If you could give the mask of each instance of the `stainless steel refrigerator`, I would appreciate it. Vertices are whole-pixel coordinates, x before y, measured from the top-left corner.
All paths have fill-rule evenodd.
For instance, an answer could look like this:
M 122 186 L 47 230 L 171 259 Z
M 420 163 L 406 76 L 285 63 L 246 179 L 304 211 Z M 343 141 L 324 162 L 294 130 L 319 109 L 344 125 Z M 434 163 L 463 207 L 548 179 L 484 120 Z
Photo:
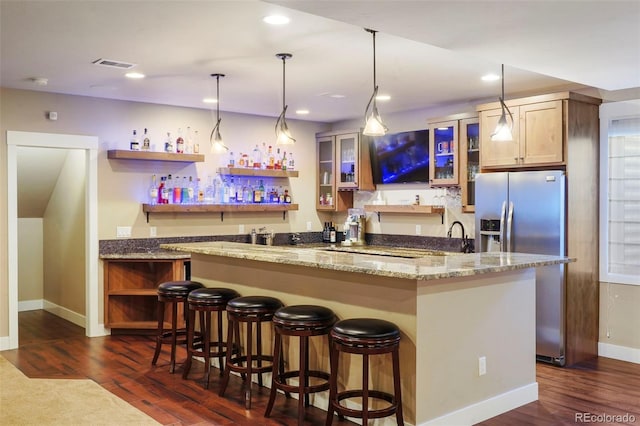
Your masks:
M 563 171 L 517 172 L 483 173 L 476 175 L 476 200 L 475 209 L 476 251 L 505 251 L 566 256 L 566 179 Z M 536 354 L 538 360 L 564 366 L 565 356 L 564 338 L 565 328 L 565 293 L 566 285 L 565 264 L 536 268 Z

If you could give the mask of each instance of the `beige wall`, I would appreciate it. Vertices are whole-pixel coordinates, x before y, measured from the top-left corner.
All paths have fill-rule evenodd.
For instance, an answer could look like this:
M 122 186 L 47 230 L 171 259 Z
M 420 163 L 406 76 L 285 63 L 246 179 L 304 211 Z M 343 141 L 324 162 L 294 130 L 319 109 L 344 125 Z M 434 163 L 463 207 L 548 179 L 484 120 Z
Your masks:
M 81 315 L 85 314 L 85 179 L 86 168 L 85 152 L 81 150 L 69 150 L 44 214 L 44 257 L 44 297 L 46 301 Z
M 44 298 L 43 287 L 43 218 L 23 218 L 18 220 L 18 299 L 20 302 L 31 301 L 40 301 Z
M 640 354 L 640 286 L 632 285 L 605 283 L 600 283 L 600 323 L 599 342 L 612 345 L 633 348 Z

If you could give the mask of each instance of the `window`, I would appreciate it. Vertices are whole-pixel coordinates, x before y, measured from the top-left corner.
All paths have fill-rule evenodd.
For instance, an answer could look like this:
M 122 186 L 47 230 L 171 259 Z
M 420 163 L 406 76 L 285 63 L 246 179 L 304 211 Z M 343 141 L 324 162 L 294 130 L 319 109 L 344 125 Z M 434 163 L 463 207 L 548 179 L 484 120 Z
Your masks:
M 601 205 L 600 280 L 607 282 L 640 285 L 640 101 L 605 104 L 601 107 L 601 191 Z

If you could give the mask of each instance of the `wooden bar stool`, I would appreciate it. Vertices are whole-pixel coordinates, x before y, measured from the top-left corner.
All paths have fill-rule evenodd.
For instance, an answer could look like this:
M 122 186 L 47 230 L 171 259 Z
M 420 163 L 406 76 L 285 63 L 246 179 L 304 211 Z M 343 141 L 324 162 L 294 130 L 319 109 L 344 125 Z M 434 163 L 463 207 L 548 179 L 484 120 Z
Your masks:
M 223 334 L 222 315 L 229 300 L 241 296 L 235 290 L 224 288 L 200 288 L 190 292 L 187 299 L 188 307 L 187 351 L 187 356 L 182 378 L 187 379 L 192 363 L 193 356 L 203 357 L 205 362 L 204 388 L 208 390 L 211 365 L 211 358 L 218 357 L 221 377 L 224 370 L 224 358 L 226 354 L 226 344 L 223 340 Z M 199 325 L 202 338 L 199 342 L 195 340 L 196 311 L 199 313 Z M 217 312 L 217 334 L 212 338 L 212 315 Z
M 403 424 L 399 361 L 400 330 L 395 324 L 384 320 L 364 318 L 358 318 L 339 321 L 335 323 L 330 333 L 330 354 L 331 372 L 329 402 L 326 425 L 331 426 L 335 412 L 342 416 L 361 418 L 364 426 L 371 419 L 386 417 L 395 413 L 398 426 Z M 369 355 L 392 353 L 394 395 L 376 390 L 369 390 Z M 339 356 L 341 352 L 363 355 L 362 365 L 362 389 L 337 391 Z M 362 410 L 354 410 L 341 405 L 340 401 L 351 398 L 362 398 Z M 369 398 L 387 401 L 391 404 L 384 408 L 373 410 L 369 409 Z
M 278 388 L 286 393 L 298 393 L 299 397 L 298 404 L 298 425 L 303 425 L 305 413 L 304 407 L 309 405 L 309 394 L 328 390 L 330 374 L 322 371 L 309 369 L 309 336 L 315 336 L 328 335 L 336 319 L 334 312 L 326 307 L 311 305 L 297 305 L 280 308 L 274 315 L 273 320 L 275 332 L 274 355 L 272 374 L 272 380 L 269 401 L 265 411 L 265 417 L 269 417 L 273 407 Z M 277 366 L 282 364 L 282 335 L 299 337 L 299 369 L 285 372 L 278 372 Z M 298 377 L 298 385 L 288 385 L 287 379 Z M 310 385 L 309 377 L 320 379 L 320 383 Z
M 152 361 L 152 365 L 156 365 L 163 343 L 167 343 L 171 345 L 170 373 L 174 373 L 175 369 L 175 364 L 176 346 L 179 344 L 185 344 L 188 325 L 188 319 L 186 305 L 187 298 L 190 292 L 196 289 L 204 287 L 201 283 L 193 281 L 172 281 L 161 283 L 158 287 L 157 291 L 158 297 L 158 308 L 157 313 L 158 321 L 155 353 Z M 165 304 L 171 304 L 171 329 L 166 330 L 164 328 Z M 183 313 L 186 324 L 184 328 L 178 328 L 177 322 L 178 318 L 178 306 L 183 305 Z
M 252 374 L 258 374 L 258 385 L 263 387 L 262 374 L 272 370 L 273 355 L 266 355 L 262 353 L 262 324 L 266 322 L 270 323 L 275 312 L 284 305 L 276 298 L 264 296 L 245 296 L 230 300 L 227 304 L 228 327 L 226 357 L 226 364 L 220 389 L 218 394 L 223 397 L 232 371 L 241 373 L 245 392 L 245 407 L 250 410 L 251 404 Z M 238 330 L 241 323 L 246 323 L 246 355 L 242 355 L 240 350 L 236 355 L 233 350 L 235 333 L 237 348 L 241 347 Z M 256 354 L 253 354 L 253 326 L 254 322 L 256 326 Z M 268 361 L 268 365 L 263 365 L 263 361 Z M 256 361 L 256 367 L 252 364 Z

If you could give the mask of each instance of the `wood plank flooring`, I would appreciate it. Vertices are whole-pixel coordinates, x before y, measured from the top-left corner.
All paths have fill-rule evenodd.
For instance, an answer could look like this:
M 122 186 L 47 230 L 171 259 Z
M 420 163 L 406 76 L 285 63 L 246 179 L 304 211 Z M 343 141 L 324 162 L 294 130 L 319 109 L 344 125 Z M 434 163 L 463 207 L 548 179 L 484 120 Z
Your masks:
M 224 398 L 217 397 L 218 375 L 212 372 L 210 390 L 202 389 L 202 363 L 194 363 L 189 380 L 181 380 L 181 368 L 174 374 L 168 374 L 168 351 L 163 351 L 157 367 L 150 366 L 155 344 L 153 337 L 120 335 L 86 339 L 83 329 L 44 311 L 31 311 L 19 313 L 20 344 L 18 349 L 1 353 L 27 376 L 34 378 L 89 378 L 165 425 L 297 425 L 296 400 L 288 400 L 279 394 L 271 419 L 264 419 L 263 414 L 268 398 L 268 389 L 254 386 L 253 405 L 251 410 L 244 410 L 240 379 L 232 378 Z M 559 368 L 543 364 L 537 366 L 540 400 L 480 423 L 485 426 L 520 425 L 564 425 L 585 423 L 576 418 L 576 413 L 611 416 L 601 423 L 640 425 L 640 365 L 604 358 L 600 358 L 569 368 Z M 311 406 L 307 411 L 306 425 L 324 425 L 325 412 Z M 178 359 L 182 359 L 185 353 L 180 351 Z M 333 424 L 350 424 L 347 420 Z

